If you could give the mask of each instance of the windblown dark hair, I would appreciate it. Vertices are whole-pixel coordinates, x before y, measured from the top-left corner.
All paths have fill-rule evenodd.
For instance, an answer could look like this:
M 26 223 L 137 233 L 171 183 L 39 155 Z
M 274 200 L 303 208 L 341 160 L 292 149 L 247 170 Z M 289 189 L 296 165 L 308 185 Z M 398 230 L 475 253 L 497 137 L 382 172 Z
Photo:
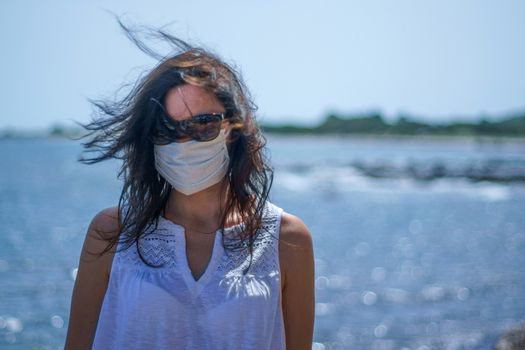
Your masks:
M 122 164 L 117 176 L 124 181 L 118 204 L 119 216 L 119 233 L 106 236 L 102 238 L 109 243 L 99 256 L 105 253 L 121 240 L 129 247 L 134 243 L 143 262 L 152 267 L 158 267 L 146 261 L 140 252 L 139 245 L 140 239 L 151 225 L 157 227 L 159 216 L 163 215 L 172 187 L 157 171 L 154 164 L 154 145 L 151 140 L 161 116 L 161 109 L 151 100 L 163 101 L 166 94 L 171 88 L 184 84 L 197 85 L 214 94 L 225 107 L 225 117 L 232 126 L 228 142 L 230 161 L 227 174 L 229 189 L 220 229 L 225 227 L 228 216 L 236 212 L 240 215 L 243 225 L 240 246 L 248 247 L 251 255 L 258 230 L 263 226 L 263 214 L 265 205 L 273 180 L 273 170 L 264 154 L 266 141 L 255 119 L 256 106 L 242 80 L 240 73 L 209 50 L 188 43 L 163 30 L 144 26 L 138 27 L 128 27 L 117 17 L 118 23 L 126 35 L 140 50 L 159 61 L 157 65 L 136 81 L 127 95 L 121 99 L 107 100 L 89 100 L 98 112 L 89 123 L 80 125 L 89 131 L 80 138 L 90 138 L 84 145 L 84 154 L 97 153 L 91 157 L 79 156 L 79 162 L 91 164 L 110 159 L 121 159 Z M 168 43 L 172 49 L 169 55 L 163 56 L 151 49 L 139 37 L 140 32 L 149 38 L 160 39 Z

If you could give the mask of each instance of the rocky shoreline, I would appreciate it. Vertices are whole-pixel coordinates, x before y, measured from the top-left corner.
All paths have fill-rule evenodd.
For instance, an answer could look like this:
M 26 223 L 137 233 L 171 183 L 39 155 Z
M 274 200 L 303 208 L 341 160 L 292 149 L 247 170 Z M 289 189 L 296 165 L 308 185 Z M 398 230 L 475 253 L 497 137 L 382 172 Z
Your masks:
M 475 182 L 484 181 L 510 183 L 511 182 L 525 182 L 525 162 L 521 161 L 509 162 L 508 160 L 492 159 L 486 160 L 466 161 L 459 164 L 447 164 L 446 162 L 438 160 L 422 161 L 412 160 L 400 165 L 393 163 L 384 162 L 380 163 L 369 163 L 362 161 L 354 161 L 349 165 L 359 171 L 362 175 L 375 178 L 407 178 L 424 181 L 430 181 L 443 178 L 454 178 L 465 179 Z
M 483 181 L 501 183 L 525 183 L 525 160 L 521 159 L 510 160 L 506 159 L 464 160 L 452 162 L 448 160 L 432 159 L 424 160 L 408 159 L 402 162 L 389 161 L 384 159 L 366 160 L 356 159 L 347 164 L 327 165 L 321 167 L 325 169 L 340 170 L 346 168 L 357 175 L 377 179 L 409 179 L 417 181 L 427 182 L 442 179 L 462 179 L 474 182 L 479 182 Z M 279 168 L 292 173 L 304 175 L 318 171 L 321 166 L 301 163 L 290 163 Z

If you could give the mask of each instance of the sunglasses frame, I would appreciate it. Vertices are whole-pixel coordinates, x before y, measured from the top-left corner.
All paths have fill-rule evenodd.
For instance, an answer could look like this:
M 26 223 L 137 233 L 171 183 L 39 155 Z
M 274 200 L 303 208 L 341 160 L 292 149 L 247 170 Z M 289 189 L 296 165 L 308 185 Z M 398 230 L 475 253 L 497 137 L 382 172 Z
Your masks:
M 160 123 L 166 130 L 158 131 L 160 137 L 173 142 L 179 142 L 181 138 L 187 137 L 200 142 L 210 141 L 216 138 L 219 134 L 222 127 L 222 123 L 225 119 L 225 113 L 202 113 L 180 121 L 173 120 L 159 101 L 154 98 L 149 99 L 156 103 L 162 110 Z M 195 137 L 199 134 L 193 131 L 192 130 L 192 125 L 204 124 L 211 121 L 218 122 L 217 131 L 214 137 L 206 139 Z

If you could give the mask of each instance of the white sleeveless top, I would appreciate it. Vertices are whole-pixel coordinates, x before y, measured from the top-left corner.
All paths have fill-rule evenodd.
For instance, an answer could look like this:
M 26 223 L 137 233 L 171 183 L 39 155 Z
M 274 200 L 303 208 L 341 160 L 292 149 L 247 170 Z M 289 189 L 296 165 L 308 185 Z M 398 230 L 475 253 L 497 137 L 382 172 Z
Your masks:
M 114 254 L 108 287 L 102 304 L 92 349 L 272 349 L 285 349 L 285 336 L 282 310 L 278 242 L 282 209 L 267 200 L 263 216 L 263 225 L 254 243 L 252 266 L 243 277 L 243 270 L 248 267 L 250 256 L 248 249 L 227 250 L 221 245 L 223 236 L 227 245 L 240 240 L 234 238 L 243 224 L 216 231 L 212 255 L 205 271 L 196 282 L 187 263 L 184 227 L 160 216 L 157 228 L 148 230 L 153 233 L 142 238 L 139 248 L 146 261 L 155 265 L 164 264 L 161 268 L 149 267 L 141 261 L 135 245 Z

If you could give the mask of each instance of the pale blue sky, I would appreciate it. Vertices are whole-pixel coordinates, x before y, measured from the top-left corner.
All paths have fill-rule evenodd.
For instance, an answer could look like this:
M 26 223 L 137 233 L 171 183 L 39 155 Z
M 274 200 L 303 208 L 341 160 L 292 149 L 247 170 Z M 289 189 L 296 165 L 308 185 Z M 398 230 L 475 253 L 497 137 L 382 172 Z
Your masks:
M 423 116 L 432 121 L 444 121 L 456 116 L 466 119 L 485 113 L 496 117 L 508 112 L 525 110 L 525 1 L 398 0 L 394 1 L 257 1 L 98 1 L 1 1 L 0 6 L 0 36 L 2 47 L 0 74 L 2 78 L 0 127 L 36 128 L 73 119 L 86 122 L 92 110 L 86 99 L 110 96 L 124 82 L 136 77 L 141 68 L 151 68 L 155 62 L 133 46 L 105 9 L 123 16 L 124 22 L 159 26 L 172 22 L 167 28 L 174 34 L 204 45 L 239 67 L 259 109 L 260 120 L 273 123 L 290 122 L 309 124 L 317 123 L 330 111 L 350 114 L 370 110 L 382 111 L 388 120 L 394 120 L 400 112 Z

